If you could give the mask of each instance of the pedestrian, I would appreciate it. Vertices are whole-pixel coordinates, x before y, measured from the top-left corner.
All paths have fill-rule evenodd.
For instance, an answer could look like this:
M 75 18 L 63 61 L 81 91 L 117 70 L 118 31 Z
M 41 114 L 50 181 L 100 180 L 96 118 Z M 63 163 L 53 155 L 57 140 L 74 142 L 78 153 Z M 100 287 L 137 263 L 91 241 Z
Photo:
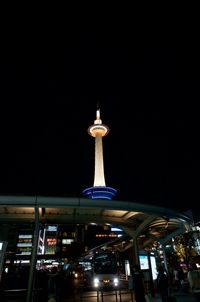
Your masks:
M 49 298 L 48 302 L 53 302 L 55 300 L 56 302 L 56 279 L 57 271 L 57 267 L 52 267 L 52 268 L 49 275 L 48 276 L 48 300 Z
M 133 266 L 132 274 L 133 280 L 133 289 L 135 297 L 135 301 L 138 302 L 145 302 L 145 295 L 146 293 L 144 281 L 144 275 L 142 271 L 140 270 L 140 266 L 141 265 L 137 264 Z
M 188 276 L 187 274 L 190 290 L 196 297 L 198 302 L 199 300 L 200 302 L 200 272 L 197 267 L 195 263 L 191 263 L 191 266 L 188 272 Z
M 168 278 L 164 270 L 163 266 L 159 266 L 158 270 L 157 283 L 157 289 L 162 301 L 163 302 L 167 302 L 168 300 L 168 293 L 169 289 L 168 282 Z
M 174 285 L 174 289 L 175 291 L 179 291 L 181 287 L 181 283 L 179 277 L 180 273 L 179 272 L 179 267 L 177 263 L 174 269 L 173 273 L 174 283 L 173 281 Z

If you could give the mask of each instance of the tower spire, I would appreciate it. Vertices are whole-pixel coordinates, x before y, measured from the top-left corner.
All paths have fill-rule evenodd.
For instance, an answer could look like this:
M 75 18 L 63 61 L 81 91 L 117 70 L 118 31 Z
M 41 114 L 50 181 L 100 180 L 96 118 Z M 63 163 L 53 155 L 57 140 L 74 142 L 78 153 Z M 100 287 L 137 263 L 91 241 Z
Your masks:
M 114 189 L 110 187 L 106 187 L 104 172 L 103 148 L 103 143 L 102 138 L 108 134 L 109 132 L 109 127 L 103 124 L 101 119 L 100 116 L 100 109 L 99 104 L 97 104 L 96 117 L 95 121 L 94 119 L 94 124 L 89 127 L 88 130 L 88 134 L 95 138 L 95 159 L 94 180 L 93 187 L 85 189 L 83 192 L 83 194 L 92 199 L 111 199 L 115 196 L 117 191 Z

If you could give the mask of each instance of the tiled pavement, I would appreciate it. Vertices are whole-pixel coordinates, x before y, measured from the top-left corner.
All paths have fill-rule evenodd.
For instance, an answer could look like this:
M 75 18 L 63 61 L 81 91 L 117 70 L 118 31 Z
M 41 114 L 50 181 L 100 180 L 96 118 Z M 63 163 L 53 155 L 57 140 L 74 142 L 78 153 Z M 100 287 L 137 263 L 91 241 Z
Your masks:
M 194 294 L 190 293 L 183 293 L 179 292 L 181 293 L 175 293 L 171 296 L 174 296 L 176 298 L 176 302 L 196 302 L 200 301 L 200 296 L 198 297 L 197 298 Z M 161 302 L 161 300 L 159 296 L 157 295 L 153 298 L 153 302 Z
M 68 297 L 63 300 L 63 302 L 84 302 L 82 301 L 93 302 L 98 301 L 105 302 L 109 301 L 114 302 L 118 301 L 119 302 L 135 302 L 134 297 L 133 300 L 131 300 L 130 295 L 123 295 L 120 299 L 119 296 L 116 298 L 114 296 L 109 298 L 110 297 L 105 296 L 102 298 L 98 299 L 93 296 L 93 299 L 91 299 L 87 293 L 86 295 L 87 299 L 82 299 L 85 298 L 78 295 L 75 296 L 77 297 Z M 173 296 L 177 299 L 174 301 L 179 302 L 199 302 L 200 300 L 200 299 L 196 297 L 191 293 L 174 293 Z M 156 296 L 152 298 L 153 301 L 151 302 L 162 302 L 159 296 L 160 295 L 154 295 Z M 169 302 L 171 302 L 170 299 Z

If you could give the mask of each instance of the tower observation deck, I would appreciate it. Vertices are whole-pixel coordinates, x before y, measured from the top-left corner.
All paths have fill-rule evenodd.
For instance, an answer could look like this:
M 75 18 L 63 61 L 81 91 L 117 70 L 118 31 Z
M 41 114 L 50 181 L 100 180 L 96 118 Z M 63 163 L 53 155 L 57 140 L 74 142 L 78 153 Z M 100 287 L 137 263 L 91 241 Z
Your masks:
M 88 129 L 88 134 L 95 138 L 95 163 L 94 180 L 93 187 L 87 188 L 83 191 L 83 195 L 84 195 L 91 199 L 112 199 L 116 196 L 117 190 L 113 188 L 109 187 L 106 186 L 105 179 L 104 170 L 103 149 L 103 143 L 102 138 L 108 134 L 109 132 L 109 127 L 103 124 L 102 125 L 102 121 L 100 117 L 100 109 L 98 108 L 96 112 L 96 120 L 95 120 L 93 125 L 91 125 Z

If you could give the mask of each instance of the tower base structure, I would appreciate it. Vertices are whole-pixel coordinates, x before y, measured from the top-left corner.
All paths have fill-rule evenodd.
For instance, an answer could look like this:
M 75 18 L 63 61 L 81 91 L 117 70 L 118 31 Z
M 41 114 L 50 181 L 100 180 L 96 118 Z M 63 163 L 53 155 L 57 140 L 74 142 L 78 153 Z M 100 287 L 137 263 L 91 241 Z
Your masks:
M 117 192 L 117 190 L 111 187 L 101 186 L 96 186 L 88 188 L 87 188 L 82 192 L 85 197 L 92 199 L 105 199 L 110 200 L 114 198 Z

